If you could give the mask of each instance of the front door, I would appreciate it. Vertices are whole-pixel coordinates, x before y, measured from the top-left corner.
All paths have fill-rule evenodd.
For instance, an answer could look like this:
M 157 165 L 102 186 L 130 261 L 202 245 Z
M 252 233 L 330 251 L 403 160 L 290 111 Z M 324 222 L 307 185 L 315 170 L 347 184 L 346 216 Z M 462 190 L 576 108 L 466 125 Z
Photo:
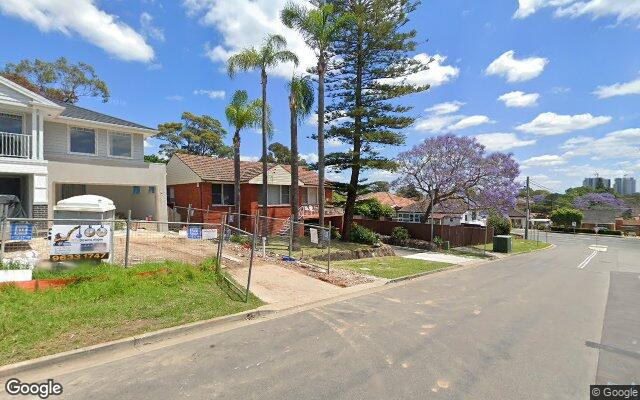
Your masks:
M 0 194 L 10 195 L 14 195 L 18 197 L 22 202 L 22 191 L 21 178 L 13 177 L 0 177 Z

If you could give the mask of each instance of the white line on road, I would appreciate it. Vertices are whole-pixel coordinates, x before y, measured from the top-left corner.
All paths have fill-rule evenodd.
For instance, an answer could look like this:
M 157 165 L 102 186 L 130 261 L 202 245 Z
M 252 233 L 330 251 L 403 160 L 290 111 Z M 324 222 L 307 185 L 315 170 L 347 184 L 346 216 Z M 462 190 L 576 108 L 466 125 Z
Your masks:
M 598 251 L 594 250 L 586 259 L 579 264 L 577 268 L 580 269 L 584 269 L 588 264 L 598 253 Z

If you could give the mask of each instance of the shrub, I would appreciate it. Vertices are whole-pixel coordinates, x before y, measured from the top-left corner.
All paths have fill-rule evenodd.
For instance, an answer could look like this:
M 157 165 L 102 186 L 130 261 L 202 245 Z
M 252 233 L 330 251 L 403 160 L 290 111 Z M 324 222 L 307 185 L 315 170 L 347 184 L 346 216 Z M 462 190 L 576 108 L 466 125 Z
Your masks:
M 382 204 L 379 200 L 375 199 L 369 199 L 356 202 L 354 210 L 354 214 L 364 216 L 368 218 L 375 219 L 379 219 L 382 217 L 390 218 L 394 216 L 395 210 L 390 206 Z
M 235 234 L 230 237 L 231 242 L 241 245 L 245 245 L 250 243 L 251 241 L 249 238 L 249 237 L 242 235 Z
M 372 231 L 360 225 L 354 223 L 351 229 L 350 234 L 350 239 L 352 242 L 372 245 L 378 242 L 378 238 L 376 234 Z
M 554 225 L 568 227 L 572 225 L 572 222 L 576 222 L 576 226 L 580 226 L 584 214 L 580 211 L 572 208 L 562 207 L 552 211 L 549 217 Z
M 510 220 L 507 218 L 498 214 L 492 214 L 488 217 L 487 224 L 494 229 L 494 235 L 506 235 L 510 234 L 511 226 Z
M 441 247 L 443 246 L 444 242 L 444 241 L 441 237 L 437 236 L 436 235 L 433 239 L 433 242 L 436 246 Z
M 331 238 L 333 239 L 340 240 L 342 236 L 339 229 L 337 227 L 333 226 L 332 225 L 331 232 Z
M 411 238 L 407 229 L 403 227 L 397 226 L 398 227 L 394 227 L 391 233 L 391 237 L 392 237 L 394 241 L 401 242 L 403 242 Z

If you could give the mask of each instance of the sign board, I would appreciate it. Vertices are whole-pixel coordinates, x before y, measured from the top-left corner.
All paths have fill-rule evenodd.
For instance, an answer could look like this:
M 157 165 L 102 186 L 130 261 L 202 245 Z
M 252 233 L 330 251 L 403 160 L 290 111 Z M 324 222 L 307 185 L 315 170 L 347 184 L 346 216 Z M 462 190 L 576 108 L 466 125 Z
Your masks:
M 30 241 L 33 237 L 33 228 L 32 224 L 28 223 L 19 223 L 11 222 L 10 240 L 23 241 Z
M 206 240 L 208 240 L 217 239 L 218 235 L 218 230 L 216 229 L 202 229 L 202 238 Z
M 88 260 L 88 259 L 99 260 L 109 258 L 109 253 L 111 245 L 110 225 L 54 225 L 51 229 L 51 242 L 50 261 L 57 261 Z
M 310 228 L 310 239 L 312 243 L 317 244 L 319 243 L 318 236 L 318 230 L 315 228 Z
M 572 221 L 572 227 L 574 227 L 574 229 L 577 225 L 576 221 Z
M 187 237 L 190 239 L 198 239 L 196 240 L 202 239 L 202 227 L 198 226 L 189 226 L 187 229 Z

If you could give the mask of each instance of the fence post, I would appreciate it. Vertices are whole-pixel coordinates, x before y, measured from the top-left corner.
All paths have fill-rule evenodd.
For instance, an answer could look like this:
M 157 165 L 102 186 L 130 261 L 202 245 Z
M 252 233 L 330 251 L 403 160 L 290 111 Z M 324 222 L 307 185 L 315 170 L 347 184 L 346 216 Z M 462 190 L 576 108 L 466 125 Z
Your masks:
M 291 259 L 292 255 L 293 238 L 295 222 L 294 221 L 293 215 L 291 215 L 290 219 L 289 217 L 290 222 L 289 237 L 289 256 Z
M 328 244 L 328 249 L 327 268 L 327 274 L 331 273 L 330 272 L 331 256 L 331 240 L 332 228 L 332 224 L 331 220 L 329 220 L 329 224 Z
M 129 261 L 130 239 L 131 217 L 131 210 L 128 210 L 126 225 L 125 245 L 124 264 L 126 269 L 129 265 Z
M 487 249 L 486 251 L 487 244 L 488 226 L 488 222 L 489 221 L 485 222 L 485 229 L 484 246 L 484 252 L 486 255 Z
M 248 275 L 246 291 L 245 300 L 245 302 L 248 302 L 248 300 L 250 292 L 250 287 L 252 271 L 254 256 L 255 245 L 257 233 L 257 222 L 254 226 L 254 231 L 252 237 L 252 243 L 250 255 L 250 259 Z
M 6 224 L 8 212 L 8 207 L 7 205 L 3 205 L 2 213 L 0 216 L 0 263 L 1 265 L 3 258 L 4 260 L 5 246 L 5 242 Z
M 223 244 L 224 239 L 225 229 L 227 214 L 225 213 L 221 218 L 221 222 L 220 226 L 221 226 L 220 232 L 218 236 L 218 246 L 216 258 L 216 273 L 219 274 L 221 273 L 221 264 Z
M 188 204 L 187 213 L 187 224 L 191 223 L 190 222 L 191 214 L 191 203 Z

